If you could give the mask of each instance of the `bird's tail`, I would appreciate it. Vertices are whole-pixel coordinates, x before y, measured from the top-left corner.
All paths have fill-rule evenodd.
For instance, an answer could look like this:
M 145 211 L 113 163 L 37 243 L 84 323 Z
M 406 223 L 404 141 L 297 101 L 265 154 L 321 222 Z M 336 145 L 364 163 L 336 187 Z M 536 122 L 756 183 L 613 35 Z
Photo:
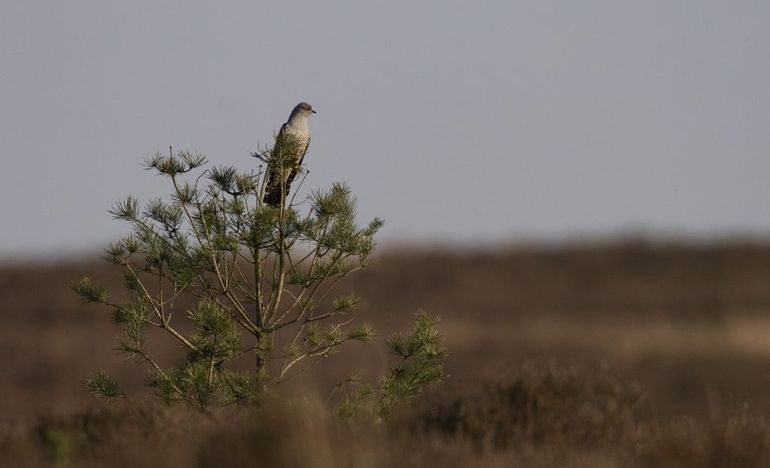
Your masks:
M 277 171 L 271 173 L 267 184 L 263 201 L 266 204 L 273 207 L 280 207 L 282 194 L 281 193 L 281 188 L 280 177 Z M 293 179 L 293 174 L 291 174 L 284 183 L 284 196 L 288 197 L 290 190 L 290 186 Z
M 264 195 L 263 202 L 268 205 L 274 207 L 279 207 L 281 202 L 281 190 L 280 185 L 276 184 L 268 184 Z

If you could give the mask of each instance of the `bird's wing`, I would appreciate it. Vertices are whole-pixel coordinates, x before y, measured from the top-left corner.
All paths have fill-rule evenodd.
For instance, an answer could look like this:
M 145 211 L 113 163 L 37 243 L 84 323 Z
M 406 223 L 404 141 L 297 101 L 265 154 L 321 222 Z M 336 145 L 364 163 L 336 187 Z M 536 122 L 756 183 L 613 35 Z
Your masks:
M 268 168 L 268 188 L 279 184 L 278 178 L 279 174 L 274 165 L 270 164 Z M 273 154 L 281 152 L 280 146 L 284 140 L 285 136 L 285 128 L 287 124 L 285 122 L 281 127 L 275 139 L 275 142 L 273 150 Z
M 286 129 L 287 123 L 283 123 L 275 139 L 275 142 L 273 152 L 275 153 L 279 151 L 280 151 L 280 147 L 283 143 L 285 141 L 286 133 Z

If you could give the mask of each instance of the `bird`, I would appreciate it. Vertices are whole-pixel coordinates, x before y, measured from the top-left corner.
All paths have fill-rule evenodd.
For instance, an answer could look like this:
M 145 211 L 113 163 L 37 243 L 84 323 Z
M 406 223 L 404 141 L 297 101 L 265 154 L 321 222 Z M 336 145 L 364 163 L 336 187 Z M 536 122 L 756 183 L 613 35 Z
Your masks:
M 263 202 L 271 207 L 280 207 L 282 196 L 281 189 L 284 189 L 284 197 L 288 196 L 291 184 L 301 167 L 310 142 L 309 117 L 317 112 L 307 102 L 300 102 L 293 109 L 288 119 L 281 127 L 276 137 L 271 161 L 268 165 L 267 174 L 268 181 L 266 187 Z

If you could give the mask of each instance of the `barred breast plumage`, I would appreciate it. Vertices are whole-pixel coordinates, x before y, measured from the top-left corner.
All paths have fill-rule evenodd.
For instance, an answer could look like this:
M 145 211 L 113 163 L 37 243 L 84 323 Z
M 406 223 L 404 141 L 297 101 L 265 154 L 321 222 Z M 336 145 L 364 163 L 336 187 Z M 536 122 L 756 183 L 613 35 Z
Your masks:
M 278 137 L 279 139 L 284 138 L 291 141 L 296 147 L 296 154 L 294 157 L 298 158 L 299 165 L 301 161 L 305 154 L 309 145 L 310 137 L 310 132 L 300 129 L 296 129 L 285 124 L 284 124 Z

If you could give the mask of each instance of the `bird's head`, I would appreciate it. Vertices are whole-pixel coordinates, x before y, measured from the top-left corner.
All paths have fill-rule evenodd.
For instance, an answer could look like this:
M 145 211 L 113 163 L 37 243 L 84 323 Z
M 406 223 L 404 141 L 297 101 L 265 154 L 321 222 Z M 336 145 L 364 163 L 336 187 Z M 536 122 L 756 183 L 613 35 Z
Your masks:
M 312 107 L 311 105 L 305 102 L 301 102 L 294 108 L 293 113 L 299 113 L 303 115 L 310 116 L 311 114 L 315 114 L 316 112 Z

